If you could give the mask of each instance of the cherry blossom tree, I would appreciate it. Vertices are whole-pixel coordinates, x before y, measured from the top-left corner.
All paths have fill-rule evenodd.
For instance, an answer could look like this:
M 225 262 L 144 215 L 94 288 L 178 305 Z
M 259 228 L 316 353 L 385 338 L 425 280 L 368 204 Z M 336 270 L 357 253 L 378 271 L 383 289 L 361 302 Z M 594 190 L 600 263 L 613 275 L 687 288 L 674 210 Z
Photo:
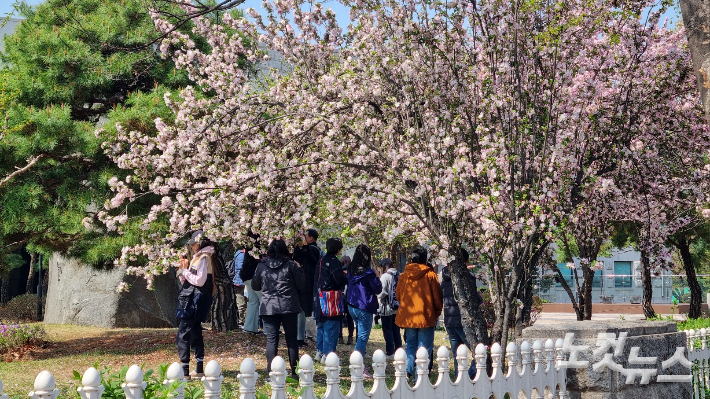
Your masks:
M 175 264 L 179 251 L 173 244 L 188 231 L 200 227 L 215 239 L 245 240 L 248 231 L 291 239 L 310 225 L 343 225 L 352 235 L 380 227 L 388 240 L 410 231 L 418 242 L 430 244 L 431 254 L 450 265 L 454 283 L 465 299 L 460 302 L 469 342 L 499 341 L 505 348 L 508 329 L 531 267 L 546 253 L 556 227 L 590 201 L 586 194 L 605 184 L 603 179 L 625 170 L 631 143 L 661 142 L 671 147 L 679 135 L 696 135 L 705 128 L 696 122 L 700 114 L 681 30 L 671 32 L 658 24 L 657 12 L 649 22 L 638 18 L 647 3 L 482 1 L 382 0 L 349 3 L 351 24 L 345 33 L 332 12 L 316 2 L 276 0 L 264 2 L 265 16 L 248 9 L 249 19 L 222 18 L 229 31 L 203 18 L 195 19 L 195 33 L 204 36 L 212 51 L 202 53 L 187 36 L 173 32 L 161 45 L 161 51 L 187 70 L 195 84 L 164 98 L 177 114 L 174 123 L 156 119 L 157 135 L 145 135 L 117 125 L 118 135 L 105 146 L 120 167 L 134 171 L 129 179 L 112 181 L 116 194 L 99 217 L 111 228 L 120 229 L 129 216 L 120 212 L 120 205 L 147 191 L 162 196 L 161 204 L 142 217 L 146 227 L 159 218 L 169 219 L 170 233 L 148 235 L 143 245 L 126 248 L 118 263 L 148 279 Z M 497 319 L 489 334 L 461 253 L 462 244 L 471 249 L 473 262 L 484 266 Z M 283 56 L 289 70 L 254 79 L 236 65 L 243 56 L 252 63 L 270 58 L 264 47 Z M 156 27 L 167 33 L 174 27 L 156 15 Z

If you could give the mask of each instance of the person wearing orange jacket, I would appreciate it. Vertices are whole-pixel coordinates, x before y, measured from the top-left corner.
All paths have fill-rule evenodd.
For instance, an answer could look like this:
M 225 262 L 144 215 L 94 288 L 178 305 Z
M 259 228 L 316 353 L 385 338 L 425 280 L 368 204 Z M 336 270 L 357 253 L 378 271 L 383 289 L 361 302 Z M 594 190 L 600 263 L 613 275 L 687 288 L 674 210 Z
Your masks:
M 435 327 L 443 308 L 443 293 L 436 272 L 426 265 L 428 252 L 421 246 L 417 246 L 410 254 L 410 263 L 405 266 L 405 270 L 400 276 L 396 291 L 400 304 L 395 321 L 398 326 L 405 329 L 405 350 L 407 354 L 407 372 L 409 377 L 415 374 L 415 362 L 416 352 L 419 347 L 425 347 L 429 353 L 429 358 L 432 359 Z

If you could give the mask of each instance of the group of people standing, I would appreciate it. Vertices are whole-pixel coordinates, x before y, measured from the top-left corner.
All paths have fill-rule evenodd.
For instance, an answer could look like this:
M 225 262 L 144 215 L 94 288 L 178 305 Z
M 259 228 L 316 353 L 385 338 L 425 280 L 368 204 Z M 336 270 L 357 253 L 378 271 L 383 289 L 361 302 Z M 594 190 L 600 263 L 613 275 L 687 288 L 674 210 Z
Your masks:
M 328 353 L 335 352 L 338 342 L 342 343 L 342 326 L 347 317 L 351 317 L 356 331 L 355 350 L 367 357 L 367 346 L 375 317 L 379 317 L 386 345 L 386 354 L 389 360 L 403 344 L 400 329 L 404 329 L 405 350 L 407 354 L 407 373 L 412 377 L 415 373 L 415 355 L 419 347 L 426 347 L 432 360 L 435 326 L 440 315 L 445 309 L 445 320 L 453 350 L 460 344 L 468 345 L 461 327 L 460 316 L 447 270 L 443 269 L 441 282 L 436 272 L 427 262 L 427 250 L 419 245 L 412 251 L 401 275 L 390 259 L 382 259 L 374 269 L 371 249 L 365 244 L 358 245 L 351 260 L 341 256 L 343 244 L 340 238 L 328 238 L 324 251 L 317 245 L 318 233 L 315 229 L 308 229 L 301 244 L 291 253 L 283 240 L 275 239 L 269 245 L 265 255 L 253 257 L 246 248 L 238 250 L 234 258 L 235 276 L 234 281 L 238 297 L 246 289 L 248 304 L 244 298 L 238 298 L 239 312 L 244 332 L 259 333 L 260 320 L 266 339 L 267 372 L 271 371 L 271 363 L 277 352 L 281 331 L 285 336 L 292 379 L 298 379 L 296 368 L 299 357 L 299 348 L 306 346 L 306 337 L 315 335 L 316 347 L 314 359 L 324 363 Z M 200 243 L 200 235 L 196 232 L 189 242 L 197 256 L 190 262 L 182 261 L 178 274 L 183 282 L 182 296 L 189 291 L 207 292 L 212 283 L 209 263 L 202 254 L 210 254 L 208 246 Z M 181 317 L 177 340 L 179 353 L 185 373 L 188 378 L 190 347 L 196 353 L 197 369 L 193 376 L 201 376 L 204 351 L 199 323 L 187 317 Z M 315 321 L 315 331 L 307 326 Z M 348 340 L 352 343 L 352 331 Z M 366 371 L 365 378 L 372 376 Z

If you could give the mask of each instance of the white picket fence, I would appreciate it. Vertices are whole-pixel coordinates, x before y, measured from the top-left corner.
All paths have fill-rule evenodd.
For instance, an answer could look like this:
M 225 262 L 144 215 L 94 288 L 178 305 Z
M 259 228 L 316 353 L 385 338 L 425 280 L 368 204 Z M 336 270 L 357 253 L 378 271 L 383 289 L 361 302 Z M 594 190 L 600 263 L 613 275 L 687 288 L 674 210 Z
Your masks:
M 437 350 L 438 378 L 435 384 L 431 384 L 428 375 L 428 352 L 421 347 L 416 354 L 417 381 L 413 387 L 408 384 L 406 369 L 406 352 L 401 348 L 394 355 L 395 382 L 391 389 L 386 386 L 386 355 L 379 349 L 372 356 L 373 382 L 372 388 L 367 392 L 363 383 L 364 360 L 361 354 L 355 350 L 350 357 L 350 388 L 347 395 L 343 395 L 340 390 L 341 372 L 340 360 L 335 353 L 330 353 L 325 360 L 326 388 L 323 399 L 449 399 L 453 398 L 502 399 L 509 395 L 510 399 L 566 398 L 566 368 L 562 365 L 565 358 L 562 338 L 555 341 L 535 341 L 531 346 L 527 341 L 522 343 L 519 348 L 513 343 L 508 344 L 506 352 L 507 362 L 507 373 L 503 371 L 502 347 L 498 344 L 491 345 L 490 354 L 493 372 L 489 377 L 486 371 L 487 348 L 481 344 L 476 347 L 474 357 L 476 361 L 477 374 L 474 380 L 468 379 L 469 350 L 463 345 L 458 348 L 456 359 L 459 371 L 455 381 L 450 378 L 450 354 L 448 348 L 442 346 Z M 259 377 L 253 359 L 247 358 L 242 361 L 238 375 L 240 399 L 256 399 L 256 384 Z M 273 361 L 270 375 L 271 399 L 287 399 L 286 388 L 286 379 L 290 373 L 283 358 L 278 355 Z M 220 399 L 222 395 L 221 386 L 224 378 L 218 363 L 214 359 L 206 365 L 202 382 L 205 388 L 204 397 L 208 399 Z M 314 389 L 314 361 L 306 354 L 300 358 L 299 369 L 301 392 L 299 399 L 317 399 Z M 127 370 L 126 381 L 122 385 L 127 399 L 142 399 L 147 385 L 141 367 L 134 365 Z M 104 390 L 99 372 L 93 367 L 85 371 L 81 382 L 83 386 L 77 389 L 82 399 L 100 399 Z M 35 378 L 34 389 L 29 395 L 32 399 L 56 399 L 59 394 L 54 378 L 49 371 L 43 371 Z M 171 384 L 182 379 L 183 371 L 180 363 L 173 363 L 167 370 L 165 384 Z M 174 399 L 184 399 L 184 385 L 176 390 Z M 8 395 L 3 395 L 3 386 L 0 380 L 0 399 L 8 399 Z
M 694 399 L 706 399 L 706 391 L 709 387 L 710 379 L 710 348 L 708 345 L 708 330 L 704 328 L 698 330 L 684 330 L 687 338 L 688 356 L 688 360 L 693 363 L 692 373 L 693 378 Z

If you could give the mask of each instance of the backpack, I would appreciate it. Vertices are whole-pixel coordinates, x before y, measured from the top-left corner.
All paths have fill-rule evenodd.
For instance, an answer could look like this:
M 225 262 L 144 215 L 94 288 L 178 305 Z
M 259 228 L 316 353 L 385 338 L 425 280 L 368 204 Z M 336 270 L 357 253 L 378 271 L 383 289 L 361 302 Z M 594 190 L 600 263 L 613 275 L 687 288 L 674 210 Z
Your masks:
M 389 273 L 392 277 L 388 289 L 388 305 L 390 309 L 395 310 L 399 309 L 399 302 L 397 298 L 396 291 L 397 284 L 399 279 L 400 273 L 397 272 L 393 273 Z
M 235 263 L 233 258 L 228 261 L 227 261 L 225 266 L 227 270 L 227 274 L 228 274 L 230 280 L 233 281 L 236 276 L 235 267 L 234 268 Z

